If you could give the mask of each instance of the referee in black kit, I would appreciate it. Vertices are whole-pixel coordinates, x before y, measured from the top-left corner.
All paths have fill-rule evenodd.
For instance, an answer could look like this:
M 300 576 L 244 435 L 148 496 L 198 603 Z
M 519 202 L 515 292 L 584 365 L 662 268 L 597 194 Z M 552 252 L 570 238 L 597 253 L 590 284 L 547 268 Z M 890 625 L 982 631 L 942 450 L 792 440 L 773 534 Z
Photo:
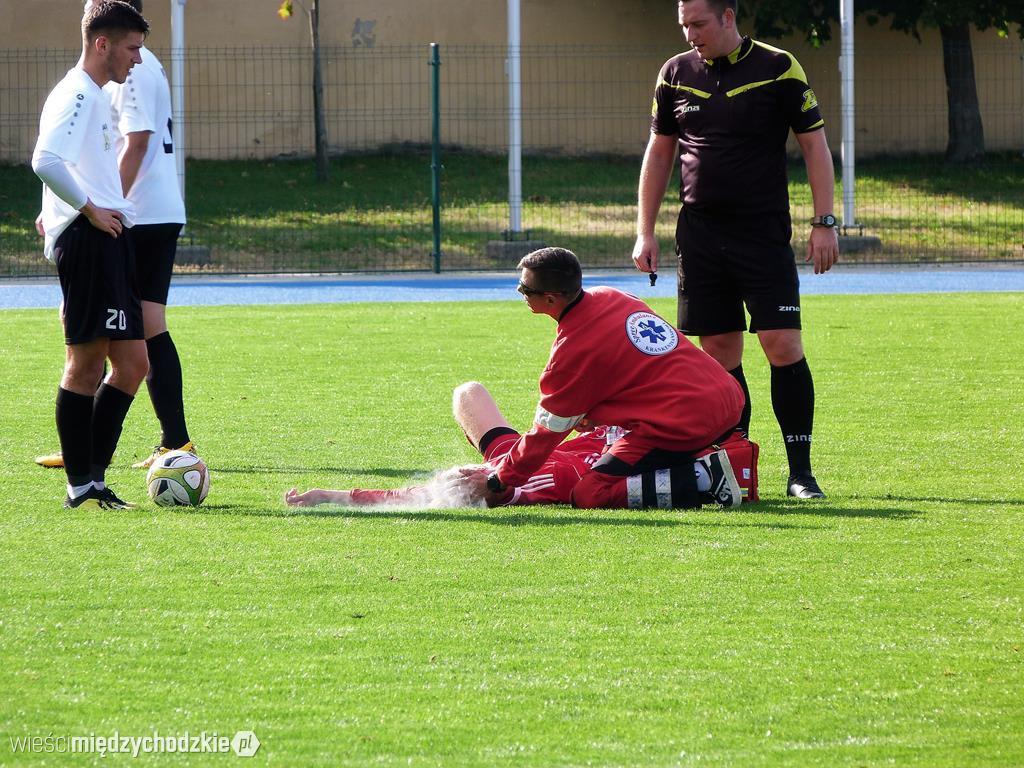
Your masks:
M 834 206 L 834 171 L 816 98 L 798 61 L 787 52 L 740 35 L 736 27 L 737 0 L 679 0 L 679 23 L 692 49 L 669 60 L 660 71 L 654 97 L 650 139 L 644 157 L 639 184 L 637 234 L 632 260 L 641 271 L 654 272 L 659 268 L 655 223 L 676 156 L 680 159 L 680 196 L 682 204 L 676 231 L 680 286 L 678 325 L 685 334 L 699 336 L 701 345 L 739 381 L 747 398 L 740 427 L 749 430 L 750 397 L 742 366 L 745 306 L 750 315 L 750 332 L 756 333 L 771 367 L 772 404 L 784 439 L 789 466 L 788 495 L 804 499 L 825 497 L 812 472 L 810 456 L 814 406 L 814 386 L 801 341 L 799 281 L 792 247 L 786 164 L 786 140 L 793 130 L 806 163 L 814 209 L 806 257 L 817 275 L 828 271 L 839 258 Z

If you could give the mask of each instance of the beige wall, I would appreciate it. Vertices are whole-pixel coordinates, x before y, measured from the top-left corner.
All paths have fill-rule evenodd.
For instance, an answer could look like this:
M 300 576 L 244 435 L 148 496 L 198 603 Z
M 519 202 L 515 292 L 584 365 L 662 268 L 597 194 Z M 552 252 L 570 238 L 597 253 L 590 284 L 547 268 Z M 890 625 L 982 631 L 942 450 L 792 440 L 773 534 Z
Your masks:
M 357 20 L 375 22 L 373 33 L 379 46 L 435 41 L 444 44 L 483 44 L 504 43 L 506 35 L 506 5 L 504 0 L 320 0 L 322 43 L 351 45 Z M 570 42 L 633 44 L 649 40 L 671 46 L 678 36 L 673 26 L 676 5 L 670 0 L 631 0 L 624 2 L 605 0 L 522 0 L 523 41 L 544 44 Z M 284 22 L 275 14 L 280 0 L 189 0 L 184 7 L 189 46 L 273 45 L 292 46 L 308 44 L 308 22 L 296 0 L 296 15 Z M 13 42 L 8 38 L 4 46 L 66 48 L 80 45 L 76 15 L 84 3 L 77 0 L 0 0 L 0 17 L 20 34 Z M 145 14 L 152 24 L 151 47 L 160 48 L 169 45 L 170 0 L 144 0 Z M 71 22 L 65 26 L 58 22 L 65 17 Z M 666 24 L 654 22 L 661 16 Z
M 371 148 L 386 144 L 429 141 L 427 41 L 442 43 L 442 135 L 445 143 L 500 151 L 506 143 L 504 58 L 505 4 L 502 0 L 322 0 L 322 44 L 329 46 L 325 74 L 329 142 L 339 150 Z M 571 152 L 641 152 L 645 140 L 652 85 L 660 62 L 683 47 L 670 0 L 600 1 L 522 0 L 524 59 L 524 145 L 529 149 Z M 286 22 L 276 17 L 277 0 L 190 0 L 186 6 L 187 44 L 189 48 L 187 153 L 199 157 L 268 157 L 311 152 L 312 142 L 308 22 L 302 10 Z M 938 33 L 926 32 L 921 43 L 881 26 L 857 25 L 857 154 L 943 151 L 946 139 L 945 87 Z M 0 14 L 18 34 L 5 42 L 20 53 L 0 52 L 0 161 L 27 158 L 35 138 L 37 115 L 45 94 L 72 61 L 78 43 L 78 0 L 0 0 Z M 990 32 L 974 34 L 975 63 L 988 149 L 1024 149 L 1024 67 L 1019 39 L 1001 40 Z M 780 42 L 800 58 L 822 105 L 833 151 L 839 148 L 838 41 L 814 51 L 795 39 Z M 145 8 L 154 28 L 149 44 L 157 50 L 169 47 L 169 1 L 148 0 Z

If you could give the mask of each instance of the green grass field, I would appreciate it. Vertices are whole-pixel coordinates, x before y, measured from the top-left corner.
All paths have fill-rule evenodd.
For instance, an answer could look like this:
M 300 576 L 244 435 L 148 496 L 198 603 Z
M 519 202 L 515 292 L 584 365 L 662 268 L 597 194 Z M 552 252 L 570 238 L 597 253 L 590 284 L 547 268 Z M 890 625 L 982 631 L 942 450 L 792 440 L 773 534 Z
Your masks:
M 211 271 L 244 272 L 433 269 L 429 154 L 348 154 L 333 159 L 329 182 L 315 183 L 312 161 L 189 161 L 187 178 L 188 230 L 196 243 L 211 247 Z M 882 238 L 882 252 L 845 253 L 844 261 L 927 261 L 1024 260 L 1024 189 L 1019 181 L 1024 175 L 1024 155 L 994 154 L 981 166 L 966 168 L 945 167 L 937 158 L 918 157 L 866 160 L 857 165 L 857 217 L 865 233 Z M 527 157 L 524 163 L 523 224 L 532 238 L 573 248 L 588 267 L 627 267 L 634 240 L 639 157 Z M 442 265 L 444 269 L 480 269 L 510 266 L 485 256 L 487 242 L 500 239 L 508 224 L 507 160 L 503 156 L 446 152 L 442 177 Z M 27 166 L 0 166 L 0 275 L 45 271 L 33 222 L 39 206 L 39 183 Z M 798 161 L 790 167 L 790 195 L 793 207 L 795 248 L 802 252 L 812 209 L 803 163 Z M 671 181 L 658 229 L 668 243 L 674 230 L 678 181 Z
M 288 486 L 399 486 L 414 476 L 475 458 L 449 416 L 449 390 L 469 378 L 485 382 L 515 425 L 528 425 L 554 324 L 514 302 L 171 308 L 169 319 L 185 365 L 189 426 L 212 470 L 212 491 L 203 507 L 85 514 L 60 509 L 64 476 L 32 465 L 32 456 L 54 449 L 53 400 L 64 356 L 55 311 L 0 312 L 0 444 L 9 463 L 0 480 L 5 503 L 0 518 L 0 765 L 131 763 L 124 756 L 14 754 L 11 737 L 255 731 L 262 745 L 252 764 L 344 766 L 1024 766 L 1024 412 L 1020 392 L 1022 294 L 805 297 L 806 343 L 817 385 L 816 471 L 830 499 L 809 504 L 784 498 L 784 454 L 771 413 L 766 365 L 753 348 L 746 363 L 754 400 L 753 436 L 761 442 L 761 503 L 733 511 L 582 511 L 564 508 L 288 512 L 279 499 Z M 126 468 L 157 440 L 155 420 L 144 391 L 131 411 L 109 480 L 128 499 L 143 499 L 143 474 Z M 167 765 L 222 764 L 234 755 L 150 757 Z M 663 299 L 654 308 L 672 317 L 675 304 Z

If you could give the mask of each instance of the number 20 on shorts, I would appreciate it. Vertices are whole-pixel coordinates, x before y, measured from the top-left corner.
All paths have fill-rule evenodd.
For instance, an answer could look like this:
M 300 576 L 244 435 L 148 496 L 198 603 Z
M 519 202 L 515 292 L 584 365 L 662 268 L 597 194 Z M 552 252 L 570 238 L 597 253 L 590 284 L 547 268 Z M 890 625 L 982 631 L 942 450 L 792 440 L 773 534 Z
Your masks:
M 126 330 L 126 316 L 124 311 L 112 308 L 107 308 L 108 317 L 105 326 L 107 329 L 116 330 Z

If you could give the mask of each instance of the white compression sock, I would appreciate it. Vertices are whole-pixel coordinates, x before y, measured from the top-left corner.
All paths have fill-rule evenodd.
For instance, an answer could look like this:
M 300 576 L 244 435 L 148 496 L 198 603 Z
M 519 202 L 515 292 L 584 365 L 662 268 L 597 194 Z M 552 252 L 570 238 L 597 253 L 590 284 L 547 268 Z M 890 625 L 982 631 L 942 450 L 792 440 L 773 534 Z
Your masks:
M 76 486 L 67 485 L 67 493 L 69 498 L 74 499 L 88 492 L 95 485 L 91 482 L 87 483 L 87 484 Z
M 693 462 L 696 478 L 698 492 L 705 492 L 711 490 L 711 477 L 705 465 L 699 461 Z

